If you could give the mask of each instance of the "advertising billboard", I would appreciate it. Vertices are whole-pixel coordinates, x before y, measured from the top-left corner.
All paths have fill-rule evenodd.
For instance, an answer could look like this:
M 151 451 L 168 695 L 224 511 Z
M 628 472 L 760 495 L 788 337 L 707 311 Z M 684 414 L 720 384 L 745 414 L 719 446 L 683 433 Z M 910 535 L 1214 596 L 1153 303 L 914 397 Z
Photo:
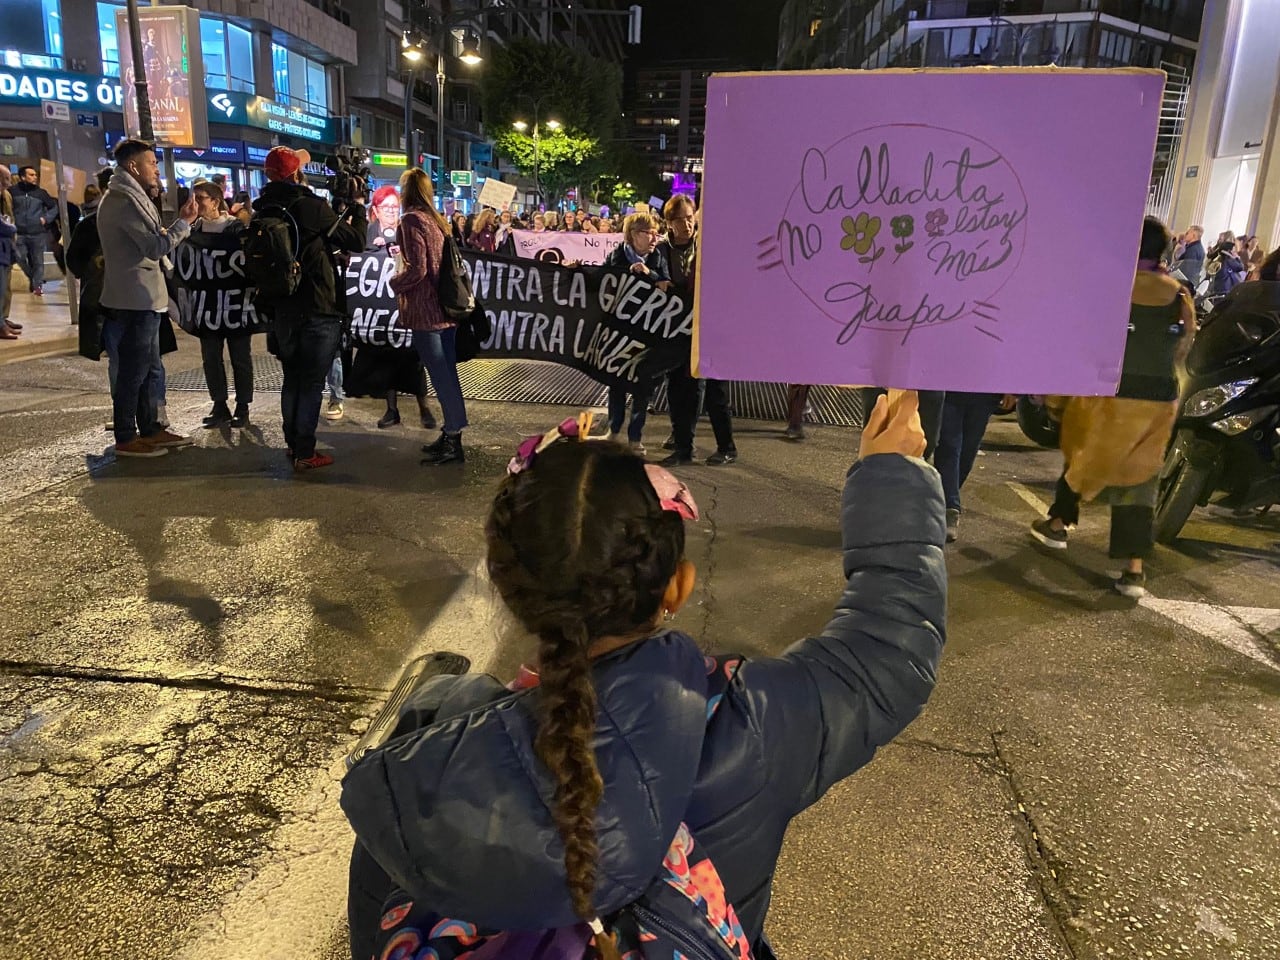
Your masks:
M 209 141 L 204 73 L 199 37 L 199 12 L 192 8 L 178 6 L 142 7 L 138 12 L 142 40 L 142 66 L 147 82 L 154 138 L 159 146 L 207 148 Z M 135 68 L 131 44 L 121 42 L 120 56 L 126 131 L 132 136 L 141 135 L 135 93 Z M 117 35 L 123 39 L 130 36 L 126 10 L 116 11 Z

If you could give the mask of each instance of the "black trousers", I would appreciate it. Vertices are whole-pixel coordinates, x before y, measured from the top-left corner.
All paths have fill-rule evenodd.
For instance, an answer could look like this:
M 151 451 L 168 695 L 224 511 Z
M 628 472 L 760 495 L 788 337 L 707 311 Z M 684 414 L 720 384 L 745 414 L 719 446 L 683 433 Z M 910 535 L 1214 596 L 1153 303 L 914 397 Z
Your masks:
M 712 427 L 718 451 L 736 451 L 729 402 L 729 381 L 710 379 L 701 380 L 694 377 L 688 365 L 673 370 L 668 376 L 668 400 L 676 453 L 691 456 L 693 451 L 694 430 L 699 416 L 700 407 L 704 405 Z
M 1109 556 L 1114 559 L 1148 558 L 1154 547 L 1154 511 L 1151 507 L 1127 505 L 1112 505 L 1111 512 L 1110 545 Z M 1069 487 L 1064 474 L 1058 481 L 1054 503 L 1050 506 L 1049 517 L 1059 519 L 1068 526 L 1078 524 L 1080 496 Z
M 251 352 L 251 337 L 247 335 L 226 337 L 207 336 L 200 339 L 204 372 L 211 400 L 225 404 L 228 400 L 228 385 L 223 358 L 223 346 L 224 342 L 230 356 L 237 403 L 247 405 L 253 402 L 254 376 Z

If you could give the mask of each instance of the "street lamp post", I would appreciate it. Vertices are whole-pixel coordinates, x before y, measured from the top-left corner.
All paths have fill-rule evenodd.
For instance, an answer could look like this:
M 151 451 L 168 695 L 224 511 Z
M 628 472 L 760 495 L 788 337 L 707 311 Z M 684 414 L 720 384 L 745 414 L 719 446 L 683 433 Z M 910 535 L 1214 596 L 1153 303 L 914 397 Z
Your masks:
M 441 185 L 443 189 L 445 169 L 445 86 L 446 82 L 445 63 L 445 43 L 453 24 L 464 21 L 474 16 L 474 11 L 462 11 L 446 19 L 441 23 L 437 43 L 437 152 L 441 165 Z M 458 58 L 470 67 L 479 64 L 483 58 L 477 46 L 468 46 L 468 41 L 464 39 L 463 49 Z
M 534 120 L 532 136 L 534 147 L 534 176 L 535 194 L 540 205 L 543 200 L 540 184 L 540 113 L 542 98 L 535 98 L 526 94 L 521 94 L 520 99 L 529 101 L 534 106 Z M 528 124 L 523 121 L 517 120 L 513 125 L 518 131 L 523 132 L 528 129 Z M 558 130 L 562 125 L 554 119 L 549 119 L 546 126 L 553 131 Z
M 411 42 L 407 30 L 402 41 L 402 54 L 408 65 L 408 77 L 405 94 L 405 143 L 406 169 L 411 169 L 417 166 L 417 151 L 414 147 L 413 101 L 416 78 L 416 65 L 422 61 L 425 55 L 420 44 Z

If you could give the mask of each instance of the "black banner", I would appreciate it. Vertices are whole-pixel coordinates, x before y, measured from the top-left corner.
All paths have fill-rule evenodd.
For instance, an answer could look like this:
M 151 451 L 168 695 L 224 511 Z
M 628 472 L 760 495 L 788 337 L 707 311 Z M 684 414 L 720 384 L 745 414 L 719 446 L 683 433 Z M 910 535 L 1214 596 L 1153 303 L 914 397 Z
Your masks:
M 233 229 L 220 233 L 193 232 L 174 252 L 174 276 L 178 289 L 179 325 L 188 332 L 200 336 L 230 336 L 266 332 L 270 329 L 270 321 L 256 312 L 252 302 L 254 289 L 243 273 L 244 255 L 240 246 L 240 230 Z
M 492 334 L 481 346 L 479 358 L 537 359 L 571 366 L 608 385 L 627 388 L 654 378 L 687 361 L 692 330 L 691 306 L 683 297 L 663 291 L 646 278 L 595 267 L 566 268 L 540 261 L 516 260 L 467 250 L 464 255 L 476 295 L 492 322 Z M 413 334 L 395 327 L 399 308 L 387 284 L 396 271 L 394 261 L 383 251 L 372 251 L 352 256 L 346 271 L 348 309 L 352 312 L 351 336 L 358 342 L 377 346 L 410 347 Z

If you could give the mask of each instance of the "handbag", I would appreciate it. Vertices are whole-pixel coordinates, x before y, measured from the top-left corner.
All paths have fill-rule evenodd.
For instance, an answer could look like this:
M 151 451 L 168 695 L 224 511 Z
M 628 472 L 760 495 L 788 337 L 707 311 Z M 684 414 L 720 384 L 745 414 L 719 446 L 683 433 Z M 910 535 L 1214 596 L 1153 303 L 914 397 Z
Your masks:
M 491 318 L 478 301 L 471 312 L 458 322 L 455 338 L 455 349 L 458 362 L 465 362 L 477 358 L 481 350 L 482 344 L 492 336 L 493 328 Z

